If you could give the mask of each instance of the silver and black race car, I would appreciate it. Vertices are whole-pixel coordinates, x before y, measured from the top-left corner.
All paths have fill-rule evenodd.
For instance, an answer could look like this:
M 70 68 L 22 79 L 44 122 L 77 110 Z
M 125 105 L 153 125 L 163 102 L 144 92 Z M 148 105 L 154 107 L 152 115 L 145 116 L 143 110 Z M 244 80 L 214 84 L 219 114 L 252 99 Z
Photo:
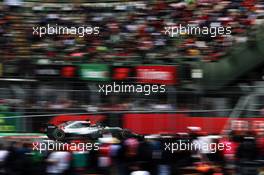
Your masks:
M 56 125 L 49 124 L 47 128 L 47 135 L 50 139 L 54 140 L 63 141 L 74 139 L 85 139 L 94 140 L 102 137 L 105 135 L 110 135 L 119 139 L 123 139 L 131 137 L 141 138 L 141 136 L 132 132 L 127 129 L 123 129 L 119 127 L 105 127 L 98 125 L 91 125 L 90 121 L 67 121 L 69 122 L 62 123 L 56 126 Z

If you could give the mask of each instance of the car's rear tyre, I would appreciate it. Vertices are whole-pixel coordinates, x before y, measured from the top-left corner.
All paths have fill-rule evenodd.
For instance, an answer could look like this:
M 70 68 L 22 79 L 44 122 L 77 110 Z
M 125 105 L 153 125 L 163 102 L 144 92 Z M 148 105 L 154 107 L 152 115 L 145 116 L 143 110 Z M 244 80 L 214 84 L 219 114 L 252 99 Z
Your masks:
M 65 134 L 63 130 L 57 128 L 57 129 L 54 130 L 53 133 L 54 140 L 62 141 L 65 140 Z

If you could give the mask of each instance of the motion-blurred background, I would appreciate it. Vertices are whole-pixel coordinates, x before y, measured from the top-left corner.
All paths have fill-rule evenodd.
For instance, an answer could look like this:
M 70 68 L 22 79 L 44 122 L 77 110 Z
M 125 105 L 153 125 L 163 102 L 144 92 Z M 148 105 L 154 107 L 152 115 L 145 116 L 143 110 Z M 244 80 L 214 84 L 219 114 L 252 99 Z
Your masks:
M 43 132 L 48 121 L 56 119 L 66 121 L 75 117 L 93 119 L 109 126 L 118 126 L 129 129 L 140 134 L 175 134 L 181 132 L 188 132 L 188 126 L 200 127 L 204 134 L 224 134 L 233 129 L 247 131 L 263 130 L 264 124 L 263 116 L 264 108 L 263 97 L 264 93 L 264 3 L 260 0 L 162 0 L 136 1 L 114 0 L 81 0 L 71 1 L 5 0 L 0 2 L 0 129 L 4 137 L 8 133 L 36 133 Z M 180 35 L 174 38 L 164 34 L 164 26 L 184 25 L 191 24 L 198 26 L 218 26 L 231 27 L 232 32 L 231 36 L 220 35 L 214 38 L 206 35 Z M 48 35 L 41 37 L 33 35 L 33 27 L 46 25 L 57 24 L 63 26 L 100 26 L 100 34 L 82 37 L 75 35 Z M 113 82 L 135 84 L 166 84 L 166 93 L 152 93 L 148 95 L 141 93 L 111 93 L 107 95 L 99 92 L 98 85 L 109 84 Z

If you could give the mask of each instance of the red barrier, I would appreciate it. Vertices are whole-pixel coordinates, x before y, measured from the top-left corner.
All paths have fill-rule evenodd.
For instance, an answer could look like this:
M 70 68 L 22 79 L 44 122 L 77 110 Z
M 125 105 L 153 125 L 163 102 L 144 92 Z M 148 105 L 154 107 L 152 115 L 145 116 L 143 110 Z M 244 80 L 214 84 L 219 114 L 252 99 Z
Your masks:
M 142 134 L 151 134 L 164 133 L 168 133 L 187 132 L 187 127 L 190 126 L 194 126 L 202 128 L 202 131 L 209 133 L 219 133 L 223 130 L 226 123 L 228 119 L 227 117 L 191 117 L 185 114 L 125 114 L 123 118 L 123 127 L 131 130 L 137 133 Z
M 125 114 L 123 118 L 123 127 L 131 130 L 137 133 L 142 134 L 172 133 L 185 132 L 189 130 L 186 128 L 190 126 L 201 127 L 202 131 L 210 134 L 219 134 L 225 129 L 231 129 L 233 122 L 228 123 L 230 118 L 226 117 L 192 117 L 186 114 L 154 114 L 148 113 L 150 114 Z M 247 126 L 236 126 L 232 129 L 243 130 L 247 129 L 256 131 L 256 130 L 260 131 L 264 131 L 264 118 L 253 118 L 247 117 L 249 118 L 242 118 L 234 119 L 235 121 L 246 121 L 248 122 Z M 224 127 L 228 124 L 228 128 Z M 238 122 L 236 123 L 242 123 Z

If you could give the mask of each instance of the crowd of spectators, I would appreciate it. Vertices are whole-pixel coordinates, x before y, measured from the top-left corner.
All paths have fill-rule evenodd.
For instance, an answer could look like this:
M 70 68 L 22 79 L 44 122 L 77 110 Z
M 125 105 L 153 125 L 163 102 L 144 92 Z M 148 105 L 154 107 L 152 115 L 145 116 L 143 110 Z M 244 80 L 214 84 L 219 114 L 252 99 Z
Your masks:
M 177 175 L 181 174 L 212 175 L 232 175 L 236 174 L 243 175 L 263 175 L 263 147 L 263 135 L 241 134 L 231 134 L 225 137 L 215 137 L 206 135 L 199 133 L 192 132 L 184 135 L 166 136 L 157 135 L 149 136 L 145 139 L 129 138 L 122 140 L 108 136 L 98 140 L 99 146 L 98 150 L 93 149 L 89 151 L 79 150 L 70 150 L 66 151 L 57 149 L 40 152 L 32 149 L 32 142 L 24 142 L 18 140 L 7 145 L 4 137 L 3 138 L 5 145 L 1 147 L 0 154 L 0 173 L 4 175 L 14 175 L 33 174 L 64 175 L 68 174 L 73 175 L 93 174 L 100 175 Z M 211 153 L 203 149 L 184 150 L 171 152 L 166 146 L 170 143 L 179 143 L 180 139 L 183 143 L 187 141 L 191 143 L 221 143 L 229 144 L 231 149 L 225 149 Z M 80 143 L 80 141 L 75 141 L 75 143 Z
M 9 1 L 1 3 L 0 26 L 0 44 L 2 60 L 10 61 L 18 58 L 25 59 L 29 58 L 44 63 L 56 61 L 69 62 L 80 61 L 85 62 L 120 63 L 124 62 L 155 63 L 175 63 L 184 58 L 190 60 L 213 61 L 221 59 L 234 44 L 240 42 L 247 42 L 250 30 L 259 22 L 258 18 L 263 15 L 264 5 L 260 0 L 219 0 L 215 1 L 207 0 L 196 0 L 172 2 L 168 2 L 159 0 L 154 2 L 138 2 L 128 3 L 124 2 L 115 5 L 106 3 L 100 6 L 95 3 L 86 5 L 81 3 L 49 3 L 49 5 L 40 2 L 30 3 L 19 1 Z M 180 24 L 182 25 L 193 24 L 202 27 L 218 26 L 231 27 L 232 31 L 231 36 L 220 35 L 213 38 L 208 35 L 181 35 L 174 38 L 164 34 L 164 27 L 169 26 L 175 26 Z M 40 37 L 33 34 L 33 27 L 40 26 L 46 26 L 46 24 L 73 27 L 84 26 L 98 26 L 101 34 L 82 37 L 75 35 L 57 35 Z

